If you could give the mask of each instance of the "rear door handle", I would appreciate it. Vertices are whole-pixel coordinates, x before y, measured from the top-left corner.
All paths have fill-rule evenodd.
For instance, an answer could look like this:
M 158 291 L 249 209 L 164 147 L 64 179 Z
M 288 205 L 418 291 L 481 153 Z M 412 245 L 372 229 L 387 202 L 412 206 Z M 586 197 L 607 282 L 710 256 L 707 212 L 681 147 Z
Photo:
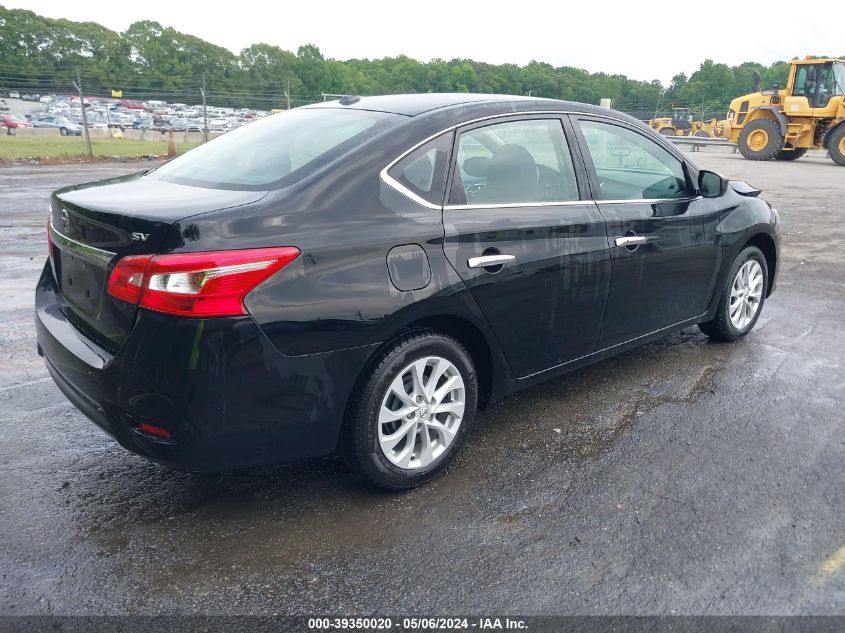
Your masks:
M 618 237 L 614 240 L 617 247 L 625 246 L 623 247 L 639 245 L 648 241 L 648 236 L 625 236 L 621 237 Z
M 495 255 L 487 255 L 470 258 L 466 261 L 469 268 L 483 268 L 506 264 L 515 260 L 516 259 L 514 255 L 499 254 Z

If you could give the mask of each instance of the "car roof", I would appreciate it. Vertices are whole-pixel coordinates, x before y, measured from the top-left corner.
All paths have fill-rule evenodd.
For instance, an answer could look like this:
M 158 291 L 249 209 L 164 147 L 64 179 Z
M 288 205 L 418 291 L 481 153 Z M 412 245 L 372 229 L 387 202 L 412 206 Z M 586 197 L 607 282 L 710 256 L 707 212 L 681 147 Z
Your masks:
M 352 109 L 385 112 L 412 117 L 440 110 L 462 110 L 488 109 L 494 106 L 497 110 L 526 112 L 537 111 L 554 111 L 588 113 L 608 115 L 608 109 L 578 102 L 535 97 L 497 94 L 453 93 L 423 93 L 375 96 L 353 97 L 301 106 L 308 109 L 315 108 Z M 624 120 L 636 120 L 618 111 L 612 111 L 614 117 Z

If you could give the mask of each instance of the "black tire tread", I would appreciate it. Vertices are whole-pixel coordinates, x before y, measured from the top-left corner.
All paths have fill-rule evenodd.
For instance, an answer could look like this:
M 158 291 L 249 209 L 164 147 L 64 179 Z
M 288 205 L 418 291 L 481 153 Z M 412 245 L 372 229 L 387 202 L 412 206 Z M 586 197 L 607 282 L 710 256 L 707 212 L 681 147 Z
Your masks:
M 732 263 L 722 288 L 720 300 L 714 318 L 710 321 L 697 324 L 699 329 L 714 341 L 727 342 L 732 342 L 744 336 L 753 329 L 764 307 L 766 295 L 769 285 L 768 268 L 765 257 L 760 249 L 754 246 L 746 246 L 737 256 Z M 737 332 L 730 322 L 727 306 L 729 302 L 730 290 L 735 276 L 739 266 L 747 260 L 751 254 L 755 255 L 763 267 L 764 275 L 764 285 L 761 303 L 756 316 L 749 326 L 742 332 Z
M 378 487 L 396 491 L 412 488 L 436 476 L 447 464 L 426 475 L 414 477 L 409 477 L 407 481 L 388 481 L 372 467 L 367 455 L 367 447 L 362 444 L 362 434 L 357 431 L 358 425 L 365 422 L 367 406 L 382 375 L 393 361 L 395 355 L 400 353 L 404 348 L 417 343 L 429 342 L 433 339 L 445 340 L 456 347 L 470 362 L 472 373 L 468 378 L 473 381 L 477 380 L 476 373 L 472 364 L 472 357 L 466 349 L 457 339 L 438 331 L 426 328 L 416 328 L 399 333 L 380 350 L 374 361 L 368 364 L 359 380 L 355 390 L 358 395 L 350 404 L 348 417 L 345 422 L 339 452 L 347 466 L 355 472 L 361 474 Z M 461 425 L 470 425 L 472 415 L 467 415 Z M 475 392 L 477 398 L 477 386 Z
M 767 118 L 761 118 L 750 122 L 743 127 L 738 140 L 738 148 L 743 157 L 750 160 L 764 161 L 773 160 L 781 150 L 783 146 L 784 139 L 778 123 Z M 761 128 L 766 130 L 769 135 L 770 143 L 764 149 L 759 152 L 752 151 L 747 145 L 747 139 L 751 132 Z M 775 138 L 775 142 L 770 141 Z
M 838 165 L 845 166 L 845 155 L 839 149 L 842 138 L 845 137 L 845 124 L 840 124 L 831 134 L 828 139 L 828 150 L 832 160 Z

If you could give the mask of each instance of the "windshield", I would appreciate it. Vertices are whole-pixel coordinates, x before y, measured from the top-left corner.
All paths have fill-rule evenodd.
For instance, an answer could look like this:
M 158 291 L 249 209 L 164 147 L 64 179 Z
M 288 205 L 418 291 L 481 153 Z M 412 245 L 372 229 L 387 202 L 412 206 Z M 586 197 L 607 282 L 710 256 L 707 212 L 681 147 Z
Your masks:
M 230 189 L 263 190 L 284 187 L 297 182 L 381 132 L 395 125 L 405 118 L 400 115 L 349 109 L 322 109 L 300 109 L 279 113 L 251 123 L 208 142 L 165 164 L 150 174 L 165 181 L 197 186 Z
M 832 93 L 835 94 L 841 95 L 845 94 L 845 62 L 841 62 L 839 63 L 833 63 L 833 70 L 834 82 Z

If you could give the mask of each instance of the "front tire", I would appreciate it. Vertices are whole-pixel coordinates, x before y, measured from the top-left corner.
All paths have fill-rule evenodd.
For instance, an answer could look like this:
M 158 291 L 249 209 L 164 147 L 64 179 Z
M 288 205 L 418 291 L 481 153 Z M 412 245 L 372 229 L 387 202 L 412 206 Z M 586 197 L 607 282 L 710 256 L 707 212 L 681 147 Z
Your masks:
M 660 134 L 664 136 L 675 137 L 676 135 L 676 131 L 674 128 L 670 127 L 666 127 L 659 130 L 659 134 Z
M 359 395 L 352 405 L 342 451 L 347 462 L 376 485 L 391 490 L 402 490 L 417 486 L 435 477 L 445 469 L 455 457 L 475 416 L 478 390 L 476 372 L 470 356 L 461 344 L 451 337 L 428 330 L 416 330 L 399 337 L 384 350 L 359 383 Z
M 840 125 L 830 136 L 828 140 L 828 148 L 830 156 L 835 163 L 841 166 L 845 166 L 845 125 Z
M 66 128 L 62 127 L 61 129 L 60 127 L 60 135 L 62 136 L 66 136 L 68 135 L 68 131 Z
M 743 157 L 750 160 L 766 161 L 774 159 L 782 149 L 784 140 L 778 123 L 769 119 L 757 119 L 747 124 L 742 130 L 738 140 L 738 148 Z
M 769 285 L 768 269 L 765 257 L 759 247 L 749 246 L 741 251 L 731 266 L 721 293 L 720 302 L 713 320 L 699 324 L 699 328 L 712 339 L 717 341 L 732 342 L 744 336 L 753 329 L 761 313 Z

